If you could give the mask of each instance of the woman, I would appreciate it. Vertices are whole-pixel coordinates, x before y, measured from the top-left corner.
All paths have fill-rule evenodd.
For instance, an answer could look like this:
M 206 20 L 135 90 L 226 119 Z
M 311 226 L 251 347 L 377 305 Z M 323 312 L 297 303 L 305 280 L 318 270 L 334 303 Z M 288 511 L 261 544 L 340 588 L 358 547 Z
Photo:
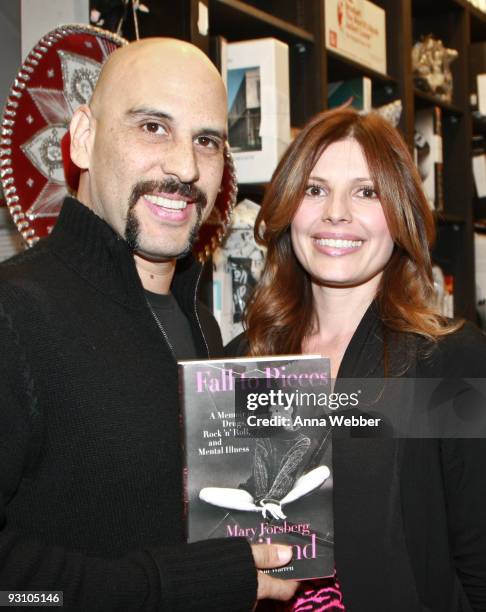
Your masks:
M 486 378 L 486 341 L 470 324 L 453 323 L 441 316 L 435 303 L 429 249 L 434 237 L 434 224 L 411 156 L 397 131 L 377 114 L 361 115 L 351 109 L 339 109 L 318 115 L 301 131 L 280 162 L 265 197 L 256 224 L 256 236 L 268 249 L 265 269 L 247 311 L 245 340 L 233 343 L 233 352 L 255 355 L 316 353 L 331 357 L 332 371 L 338 382 L 357 377 L 428 379 Z M 341 436 L 333 441 L 335 564 L 345 608 L 360 612 L 457 612 L 486 610 L 486 447 L 484 439 L 361 439 Z M 299 604 L 293 609 L 343 609 L 335 585 L 328 582 L 317 596 Z

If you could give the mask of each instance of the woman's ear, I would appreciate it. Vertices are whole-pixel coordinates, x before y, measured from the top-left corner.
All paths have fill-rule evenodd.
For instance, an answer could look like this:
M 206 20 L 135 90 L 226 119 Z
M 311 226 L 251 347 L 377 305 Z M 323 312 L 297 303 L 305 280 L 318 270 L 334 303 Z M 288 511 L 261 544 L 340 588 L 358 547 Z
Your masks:
M 82 170 L 88 170 L 90 163 L 91 151 L 94 133 L 94 119 L 90 109 L 87 105 L 81 105 L 74 113 L 70 123 L 70 135 L 71 139 L 70 154 L 72 161 Z

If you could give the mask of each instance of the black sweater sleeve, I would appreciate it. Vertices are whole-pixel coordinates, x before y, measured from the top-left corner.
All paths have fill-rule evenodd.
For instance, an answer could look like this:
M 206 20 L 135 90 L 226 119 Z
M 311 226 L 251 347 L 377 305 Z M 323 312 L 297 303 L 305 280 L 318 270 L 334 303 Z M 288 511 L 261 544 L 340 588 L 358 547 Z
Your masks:
M 485 482 L 486 466 L 486 439 L 446 439 L 441 442 L 442 461 L 446 495 L 450 543 L 455 567 L 465 593 L 474 612 L 486 612 L 486 486 Z
M 441 455 L 446 501 L 446 506 L 451 550 L 456 571 L 470 605 L 475 612 L 486 612 L 486 486 L 485 482 L 486 466 L 486 441 L 478 429 L 478 438 L 441 440 Z M 462 377 L 470 381 L 476 378 L 482 381 L 486 380 L 486 337 L 471 324 L 467 323 L 460 331 L 453 334 L 444 341 L 436 359 L 436 363 L 432 360 L 432 374 L 439 374 L 446 380 L 456 380 Z M 485 411 L 484 397 L 479 403 L 476 396 L 476 409 L 472 411 L 470 394 L 464 393 L 457 397 L 456 411 L 471 415 L 475 414 L 484 430 L 485 419 L 477 411 Z
M 164 610 L 168 612 L 208 609 L 221 612 L 251 610 L 256 599 L 257 579 L 250 547 L 246 540 L 236 538 L 160 547 L 156 549 L 136 551 L 118 558 L 101 558 L 47 543 L 40 535 L 44 529 L 39 525 L 39 534 L 32 535 L 15 528 L 8 519 L 8 508 L 17 493 L 35 474 L 36 459 L 42 451 L 43 415 L 37 403 L 34 382 L 15 329 L 0 303 L 0 542 L 0 590 L 50 590 L 63 591 L 65 610 L 113 611 Z M 49 522 L 43 528 L 49 531 Z
M 64 610 L 116 611 L 148 611 L 187 612 L 208 609 L 222 612 L 233 611 L 251 611 L 256 598 L 256 571 L 251 572 L 253 564 L 250 547 L 246 542 L 234 540 L 215 540 L 148 551 L 135 552 L 118 559 L 107 559 L 92 557 L 53 546 L 46 546 L 23 537 L 7 529 L 0 531 L 0 583 L 2 590 L 63 591 Z

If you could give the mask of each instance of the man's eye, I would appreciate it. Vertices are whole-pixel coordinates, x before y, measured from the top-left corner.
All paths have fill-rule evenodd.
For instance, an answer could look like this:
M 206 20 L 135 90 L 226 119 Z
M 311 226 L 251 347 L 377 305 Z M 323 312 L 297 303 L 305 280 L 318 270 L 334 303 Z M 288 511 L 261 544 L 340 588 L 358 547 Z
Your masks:
M 199 136 L 196 140 L 198 144 L 205 148 L 218 148 L 220 147 L 220 143 L 216 139 L 206 136 Z
M 146 122 L 143 126 L 143 130 L 151 134 L 157 134 L 155 135 L 161 134 L 165 132 L 165 130 L 161 124 L 154 122 Z
M 321 197 L 325 195 L 325 191 L 324 188 L 318 185 L 310 185 L 306 188 L 305 193 L 307 196 L 316 197 Z

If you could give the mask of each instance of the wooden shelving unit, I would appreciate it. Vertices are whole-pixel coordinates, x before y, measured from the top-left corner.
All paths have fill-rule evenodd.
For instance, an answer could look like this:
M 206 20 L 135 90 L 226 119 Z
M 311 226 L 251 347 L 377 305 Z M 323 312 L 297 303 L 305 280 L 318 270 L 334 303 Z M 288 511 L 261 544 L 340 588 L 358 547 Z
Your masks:
M 269 13 L 254 7 L 240 0 L 213 0 L 210 4 L 210 27 L 212 35 L 221 34 L 229 40 L 242 40 L 242 34 L 246 32 L 253 38 L 268 37 L 276 37 L 290 45 L 298 43 L 314 43 L 314 35 L 305 29 Z
M 471 141 L 473 133 L 486 134 L 486 123 L 473 118 L 469 105 L 470 89 L 468 63 L 468 52 L 470 43 L 486 41 L 486 16 L 464 0 L 373 0 L 386 11 L 387 43 L 387 75 L 383 75 L 357 63 L 348 60 L 325 48 L 324 0 L 202 0 L 209 10 L 209 35 L 204 37 L 197 32 L 197 13 L 200 0 L 179 0 L 168 7 L 152 9 L 144 35 L 168 34 L 190 40 L 209 53 L 209 37 L 219 34 L 231 41 L 273 36 L 289 44 L 292 125 L 299 128 L 313 115 L 326 107 L 328 82 L 365 75 L 372 79 L 374 96 L 382 103 L 400 98 L 404 107 L 399 128 L 411 149 L 413 145 L 415 110 L 436 105 L 442 108 L 444 171 L 444 211 L 437 214 L 438 237 L 434 255 L 446 273 L 454 275 L 456 314 L 475 320 L 474 250 L 473 239 L 473 206 L 474 196 L 471 160 Z M 412 77 L 411 52 L 413 44 L 420 36 L 433 33 L 443 40 L 445 45 L 458 50 L 459 56 L 453 63 L 454 90 L 452 103 L 444 103 L 415 88 Z M 245 185 L 241 193 L 258 201 L 264 193 L 264 185 Z

